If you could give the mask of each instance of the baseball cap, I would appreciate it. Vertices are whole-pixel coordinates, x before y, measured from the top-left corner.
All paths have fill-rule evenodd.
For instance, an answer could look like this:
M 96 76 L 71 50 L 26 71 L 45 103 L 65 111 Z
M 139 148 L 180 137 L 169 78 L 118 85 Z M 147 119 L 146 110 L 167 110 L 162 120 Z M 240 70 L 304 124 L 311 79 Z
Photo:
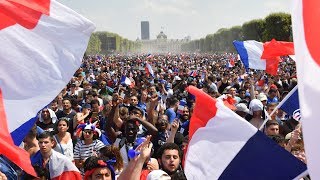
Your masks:
M 236 111 L 239 111 L 244 112 L 248 114 L 249 114 L 249 110 L 246 105 L 247 104 L 241 103 L 240 103 L 236 105 Z
M 142 116 L 145 116 L 145 111 L 141 108 L 137 106 L 130 106 L 129 108 L 129 112 L 135 109 L 141 112 Z
M 91 109 L 91 105 L 87 103 L 83 105 L 82 104 L 82 108 Z
M 264 93 L 260 93 L 259 95 L 258 93 L 257 99 L 259 99 L 261 101 L 267 101 L 267 97 Z
M 165 172 L 162 170 L 154 170 L 150 172 L 147 177 L 147 180 L 169 180 L 171 179 L 169 175 Z
M 261 101 L 257 99 L 253 99 L 250 103 L 249 106 L 249 110 L 252 115 L 252 112 L 256 111 L 260 111 L 261 110 L 262 112 L 263 108 L 263 105 Z

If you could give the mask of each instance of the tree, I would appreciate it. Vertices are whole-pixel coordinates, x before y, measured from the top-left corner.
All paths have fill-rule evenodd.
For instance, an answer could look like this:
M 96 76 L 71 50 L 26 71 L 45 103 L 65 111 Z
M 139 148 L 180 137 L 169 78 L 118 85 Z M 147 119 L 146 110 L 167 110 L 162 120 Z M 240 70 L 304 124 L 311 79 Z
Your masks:
M 265 26 L 265 21 L 261 19 L 254 19 L 256 20 L 252 20 L 243 24 L 242 27 L 243 36 L 243 40 L 254 40 L 262 42 L 260 41 L 264 40 L 262 39 Z
M 90 38 L 86 52 L 88 54 L 96 54 L 100 52 L 101 50 L 101 42 L 97 34 L 93 33 L 92 34 Z
M 266 22 L 265 30 L 263 36 L 263 41 L 269 41 L 273 39 L 285 41 L 289 41 L 291 36 L 291 18 L 290 14 L 282 13 L 275 13 L 271 14 L 265 18 L 265 24 Z

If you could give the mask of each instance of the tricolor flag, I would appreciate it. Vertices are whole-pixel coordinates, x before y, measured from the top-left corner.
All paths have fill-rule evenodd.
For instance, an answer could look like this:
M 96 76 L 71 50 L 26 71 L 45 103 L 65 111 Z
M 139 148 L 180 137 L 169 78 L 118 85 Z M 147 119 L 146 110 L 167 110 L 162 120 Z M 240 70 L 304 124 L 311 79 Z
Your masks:
M 189 76 L 192 77 L 196 77 L 197 75 L 197 71 L 196 70 L 192 70 L 189 72 Z
M 262 54 L 264 49 L 263 48 L 263 43 L 252 40 L 247 40 L 249 41 L 233 41 L 233 44 L 237 51 L 240 56 L 240 58 L 242 62 L 246 69 L 251 68 L 251 69 L 264 70 L 268 73 L 273 75 L 277 75 L 278 66 L 280 59 L 281 58 L 277 57 L 269 59 L 261 59 Z
M 72 10 L 62 5 L 56 1 L 51 0 L 0 0 L 0 7 L 0 87 L 2 90 L 3 99 L 8 127 L 8 132 L 10 132 L 16 145 L 20 144 L 22 140 L 35 122 L 37 112 L 50 103 L 69 81 L 76 70 L 80 67 L 83 55 L 92 32 L 95 28 L 92 23 Z M 4 123 L 5 119 L 1 119 L 2 132 L 0 138 L 1 143 L 7 144 L 8 148 L 13 145 L 11 138 L 6 134 Z M 17 153 L 17 151 L 7 151 L 1 145 L 0 153 L 6 155 L 9 153 Z M 9 158 L 15 163 L 20 166 L 18 162 Z M 28 162 L 29 158 L 22 161 Z
M 79 180 L 83 179 L 77 167 L 72 162 L 72 161 L 65 156 L 60 153 L 53 150 L 52 151 L 52 155 L 50 156 L 48 164 L 49 168 L 50 178 L 53 180 L 68 180 L 66 179 L 75 180 Z M 32 165 L 42 166 L 42 157 L 40 151 L 38 151 L 31 159 Z
M 235 66 L 235 61 L 233 57 L 231 57 L 228 61 L 227 68 L 231 68 Z
M 180 116 L 181 115 L 183 114 L 183 110 L 184 108 L 187 104 L 187 102 L 183 99 L 179 101 L 179 103 L 177 112 Z
M 311 179 L 320 179 L 320 173 L 319 169 L 320 161 L 320 147 L 318 143 L 314 143 L 319 141 L 320 137 L 319 129 L 320 123 L 319 119 L 320 115 L 319 105 L 320 99 L 320 55 L 319 46 L 320 48 L 320 28 L 319 24 L 320 12 L 320 1 L 316 0 L 294 0 L 294 9 L 292 13 L 292 19 L 293 35 L 296 59 L 299 93 L 300 107 L 302 114 L 302 126 L 308 169 L 309 174 L 310 172 Z
M 187 90 L 191 93 L 196 96 L 195 101 L 195 107 L 190 121 L 189 138 L 190 138 L 185 160 L 185 172 L 188 180 L 209 179 L 293 179 L 307 170 L 306 165 L 265 135 L 260 131 L 224 105 L 223 102 L 215 100 L 202 91 L 190 85 Z
M 151 76 L 150 75 L 154 78 L 154 73 L 152 68 L 150 64 L 148 63 L 146 63 L 145 71 L 146 71 L 147 76 Z
M 122 76 L 120 82 L 122 85 L 128 85 L 126 86 L 133 87 L 134 85 L 134 84 L 128 77 L 124 76 Z

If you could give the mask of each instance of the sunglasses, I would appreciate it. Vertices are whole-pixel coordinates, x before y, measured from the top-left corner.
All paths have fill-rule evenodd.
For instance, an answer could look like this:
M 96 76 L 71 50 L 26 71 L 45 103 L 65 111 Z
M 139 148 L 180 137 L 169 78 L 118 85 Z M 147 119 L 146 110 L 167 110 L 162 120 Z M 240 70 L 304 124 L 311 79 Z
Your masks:
M 83 131 L 84 134 L 92 134 L 94 132 L 90 131 Z

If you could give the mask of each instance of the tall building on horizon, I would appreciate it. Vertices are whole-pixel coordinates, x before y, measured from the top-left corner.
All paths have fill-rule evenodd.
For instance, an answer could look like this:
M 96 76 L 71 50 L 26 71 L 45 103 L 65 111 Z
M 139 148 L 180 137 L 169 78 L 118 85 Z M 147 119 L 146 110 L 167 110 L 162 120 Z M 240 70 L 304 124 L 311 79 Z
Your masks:
M 141 21 L 141 40 L 150 40 L 150 34 L 149 25 L 149 21 Z

